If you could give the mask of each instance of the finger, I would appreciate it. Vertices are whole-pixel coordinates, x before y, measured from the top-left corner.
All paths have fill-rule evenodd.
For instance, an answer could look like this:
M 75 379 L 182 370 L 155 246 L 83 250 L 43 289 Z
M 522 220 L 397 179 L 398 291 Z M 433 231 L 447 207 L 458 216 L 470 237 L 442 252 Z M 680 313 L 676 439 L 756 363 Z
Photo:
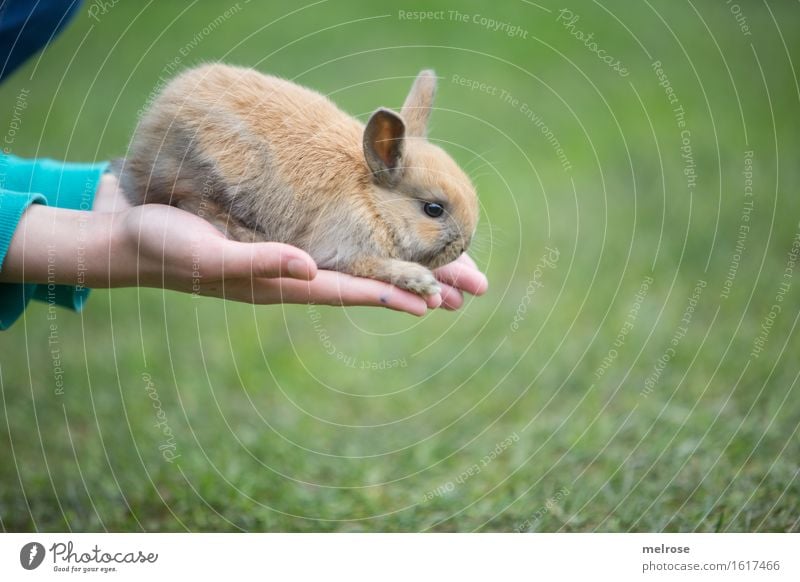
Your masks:
M 464 301 L 462 292 L 456 288 L 446 284 L 442 284 L 442 289 L 441 294 L 442 300 L 441 307 L 450 310 L 457 310 L 462 306 Z
M 333 271 L 320 271 L 315 279 L 309 283 L 289 280 L 283 281 L 282 290 L 286 297 L 297 299 L 302 303 L 312 302 L 331 305 L 368 306 L 379 306 L 420 316 L 427 312 L 426 301 L 417 295 L 380 281 L 357 277 Z
M 442 297 L 441 292 L 433 295 L 429 295 L 424 297 L 424 299 L 428 308 L 435 309 L 441 306 L 442 302 Z
M 304 280 L 311 280 L 317 275 L 317 265 L 308 254 L 300 249 L 286 244 L 270 242 L 256 243 L 248 243 L 232 241 L 227 241 L 223 249 L 222 278 L 268 278 L 283 277 Z
M 475 295 L 482 295 L 488 290 L 488 282 L 485 275 L 470 265 L 458 260 L 434 271 L 434 273 L 438 280 L 441 282 Z
M 457 262 L 461 262 L 468 265 L 477 270 L 480 271 L 480 270 L 474 260 L 473 260 L 468 254 L 464 253 L 458 257 Z
M 427 311 L 426 302 L 421 297 L 380 281 L 355 277 L 334 271 L 319 270 L 316 277 L 310 281 L 285 278 L 257 279 L 231 279 L 219 284 L 204 287 L 201 293 L 233 300 L 262 304 L 288 303 L 305 304 L 310 303 L 341 306 L 378 306 L 419 316 L 424 315 Z

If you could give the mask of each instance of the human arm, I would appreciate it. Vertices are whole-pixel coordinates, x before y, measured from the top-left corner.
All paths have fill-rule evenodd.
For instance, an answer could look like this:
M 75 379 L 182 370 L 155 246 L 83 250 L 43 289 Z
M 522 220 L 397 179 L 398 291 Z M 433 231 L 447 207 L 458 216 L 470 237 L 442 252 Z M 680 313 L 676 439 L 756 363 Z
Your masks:
M 34 205 L 27 210 L 20 221 L 0 272 L 0 282 L 52 283 L 100 288 L 135 286 L 157 287 L 260 304 L 287 303 L 307 303 L 381 306 L 418 315 L 440 305 L 454 309 L 462 304 L 461 290 L 477 294 L 486 291 L 486 279 L 467 257 L 436 271 L 443 283 L 442 297 L 423 298 L 385 283 L 317 269 L 311 257 L 300 249 L 278 243 L 244 243 L 228 240 L 215 228 L 201 218 L 173 207 L 160 205 L 128 206 L 111 184 L 100 188 L 93 211 L 77 211 Z

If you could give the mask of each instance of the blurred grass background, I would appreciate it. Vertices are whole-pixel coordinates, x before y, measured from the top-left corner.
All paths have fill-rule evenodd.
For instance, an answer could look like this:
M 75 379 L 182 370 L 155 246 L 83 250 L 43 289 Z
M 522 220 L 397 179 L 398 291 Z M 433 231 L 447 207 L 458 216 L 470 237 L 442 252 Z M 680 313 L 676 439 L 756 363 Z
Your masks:
M 317 89 L 363 120 L 379 105 L 399 107 L 417 70 L 433 66 L 442 79 L 430 133 L 471 173 L 481 195 L 482 221 L 472 254 L 489 276 L 491 290 L 456 313 L 438 312 L 419 320 L 381 310 L 248 306 L 146 289 L 96 290 L 83 314 L 58 311 L 56 343 L 50 343 L 46 305 L 33 305 L 14 327 L 0 336 L 2 419 L 0 434 L 0 519 L 4 530 L 233 531 L 797 531 L 799 514 L 798 276 L 783 277 L 800 218 L 797 194 L 800 90 L 793 64 L 800 52 L 797 2 L 741 3 L 738 13 L 724 2 L 571 2 L 572 26 L 559 3 L 322 1 L 311 4 L 240 2 L 119 2 L 104 12 L 88 3 L 62 36 L 0 87 L 6 131 L 20 90 L 29 90 L 21 125 L 9 150 L 17 155 L 93 161 L 121 155 L 150 92 L 170 71 L 213 59 L 250 66 Z M 652 64 L 659 60 L 684 112 L 697 178 L 689 189 L 675 115 Z M 750 355 L 782 284 L 788 282 L 780 314 L 769 322 L 763 353 Z M 574 35 L 579 29 L 629 70 L 623 78 Z M 752 219 L 743 223 L 746 151 L 753 151 Z M 750 226 L 727 299 L 721 295 L 732 266 L 741 224 Z M 706 283 L 688 326 L 681 322 L 698 279 Z M 568 170 L 549 139 L 526 112 L 534 111 L 563 148 Z M 442 10 L 442 18 L 419 23 L 399 11 Z M 520 28 L 513 36 L 483 23 L 481 16 Z M 63 395 L 56 391 L 53 355 L 61 357 Z M 633 318 L 637 292 L 649 276 L 653 281 Z M 536 270 L 547 249 L 557 249 L 558 261 Z M 454 78 L 486 83 L 486 91 L 469 89 Z M 675 352 L 664 367 L 657 363 L 672 346 Z

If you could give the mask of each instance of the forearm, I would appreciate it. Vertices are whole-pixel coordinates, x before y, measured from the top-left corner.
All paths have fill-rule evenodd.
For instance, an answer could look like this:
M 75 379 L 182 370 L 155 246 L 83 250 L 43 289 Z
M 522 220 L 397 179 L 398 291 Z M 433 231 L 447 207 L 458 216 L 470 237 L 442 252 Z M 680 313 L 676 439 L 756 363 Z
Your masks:
M 19 222 L 0 271 L 0 282 L 46 283 L 99 288 L 121 286 L 135 282 L 135 274 L 127 272 L 131 262 L 124 247 L 114 235 L 114 214 L 97 212 L 61 209 L 33 203 L 25 212 Z

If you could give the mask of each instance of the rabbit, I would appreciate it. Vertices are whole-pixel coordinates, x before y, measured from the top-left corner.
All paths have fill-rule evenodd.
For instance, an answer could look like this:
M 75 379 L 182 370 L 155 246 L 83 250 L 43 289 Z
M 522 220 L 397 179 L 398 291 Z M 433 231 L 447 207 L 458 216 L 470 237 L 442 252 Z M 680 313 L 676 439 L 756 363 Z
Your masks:
M 464 254 L 475 232 L 478 218 L 478 198 L 469 178 L 446 152 L 425 138 L 436 87 L 436 76 L 430 69 L 419 72 L 399 113 L 384 107 L 376 109 L 365 125 L 342 111 L 324 95 L 282 79 L 247 68 L 215 63 L 187 70 L 169 82 L 140 120 L 126 156 L 115 165 L 121 187 L 133 205 L 148 203 L 170 204 L 205 218 L 231 239 L 243 241 L 274 241 L 293 245 L 307 251 L 319 267 L 384 281 L 423 296 L 438 294 L 441 289 L 432 271 Z

